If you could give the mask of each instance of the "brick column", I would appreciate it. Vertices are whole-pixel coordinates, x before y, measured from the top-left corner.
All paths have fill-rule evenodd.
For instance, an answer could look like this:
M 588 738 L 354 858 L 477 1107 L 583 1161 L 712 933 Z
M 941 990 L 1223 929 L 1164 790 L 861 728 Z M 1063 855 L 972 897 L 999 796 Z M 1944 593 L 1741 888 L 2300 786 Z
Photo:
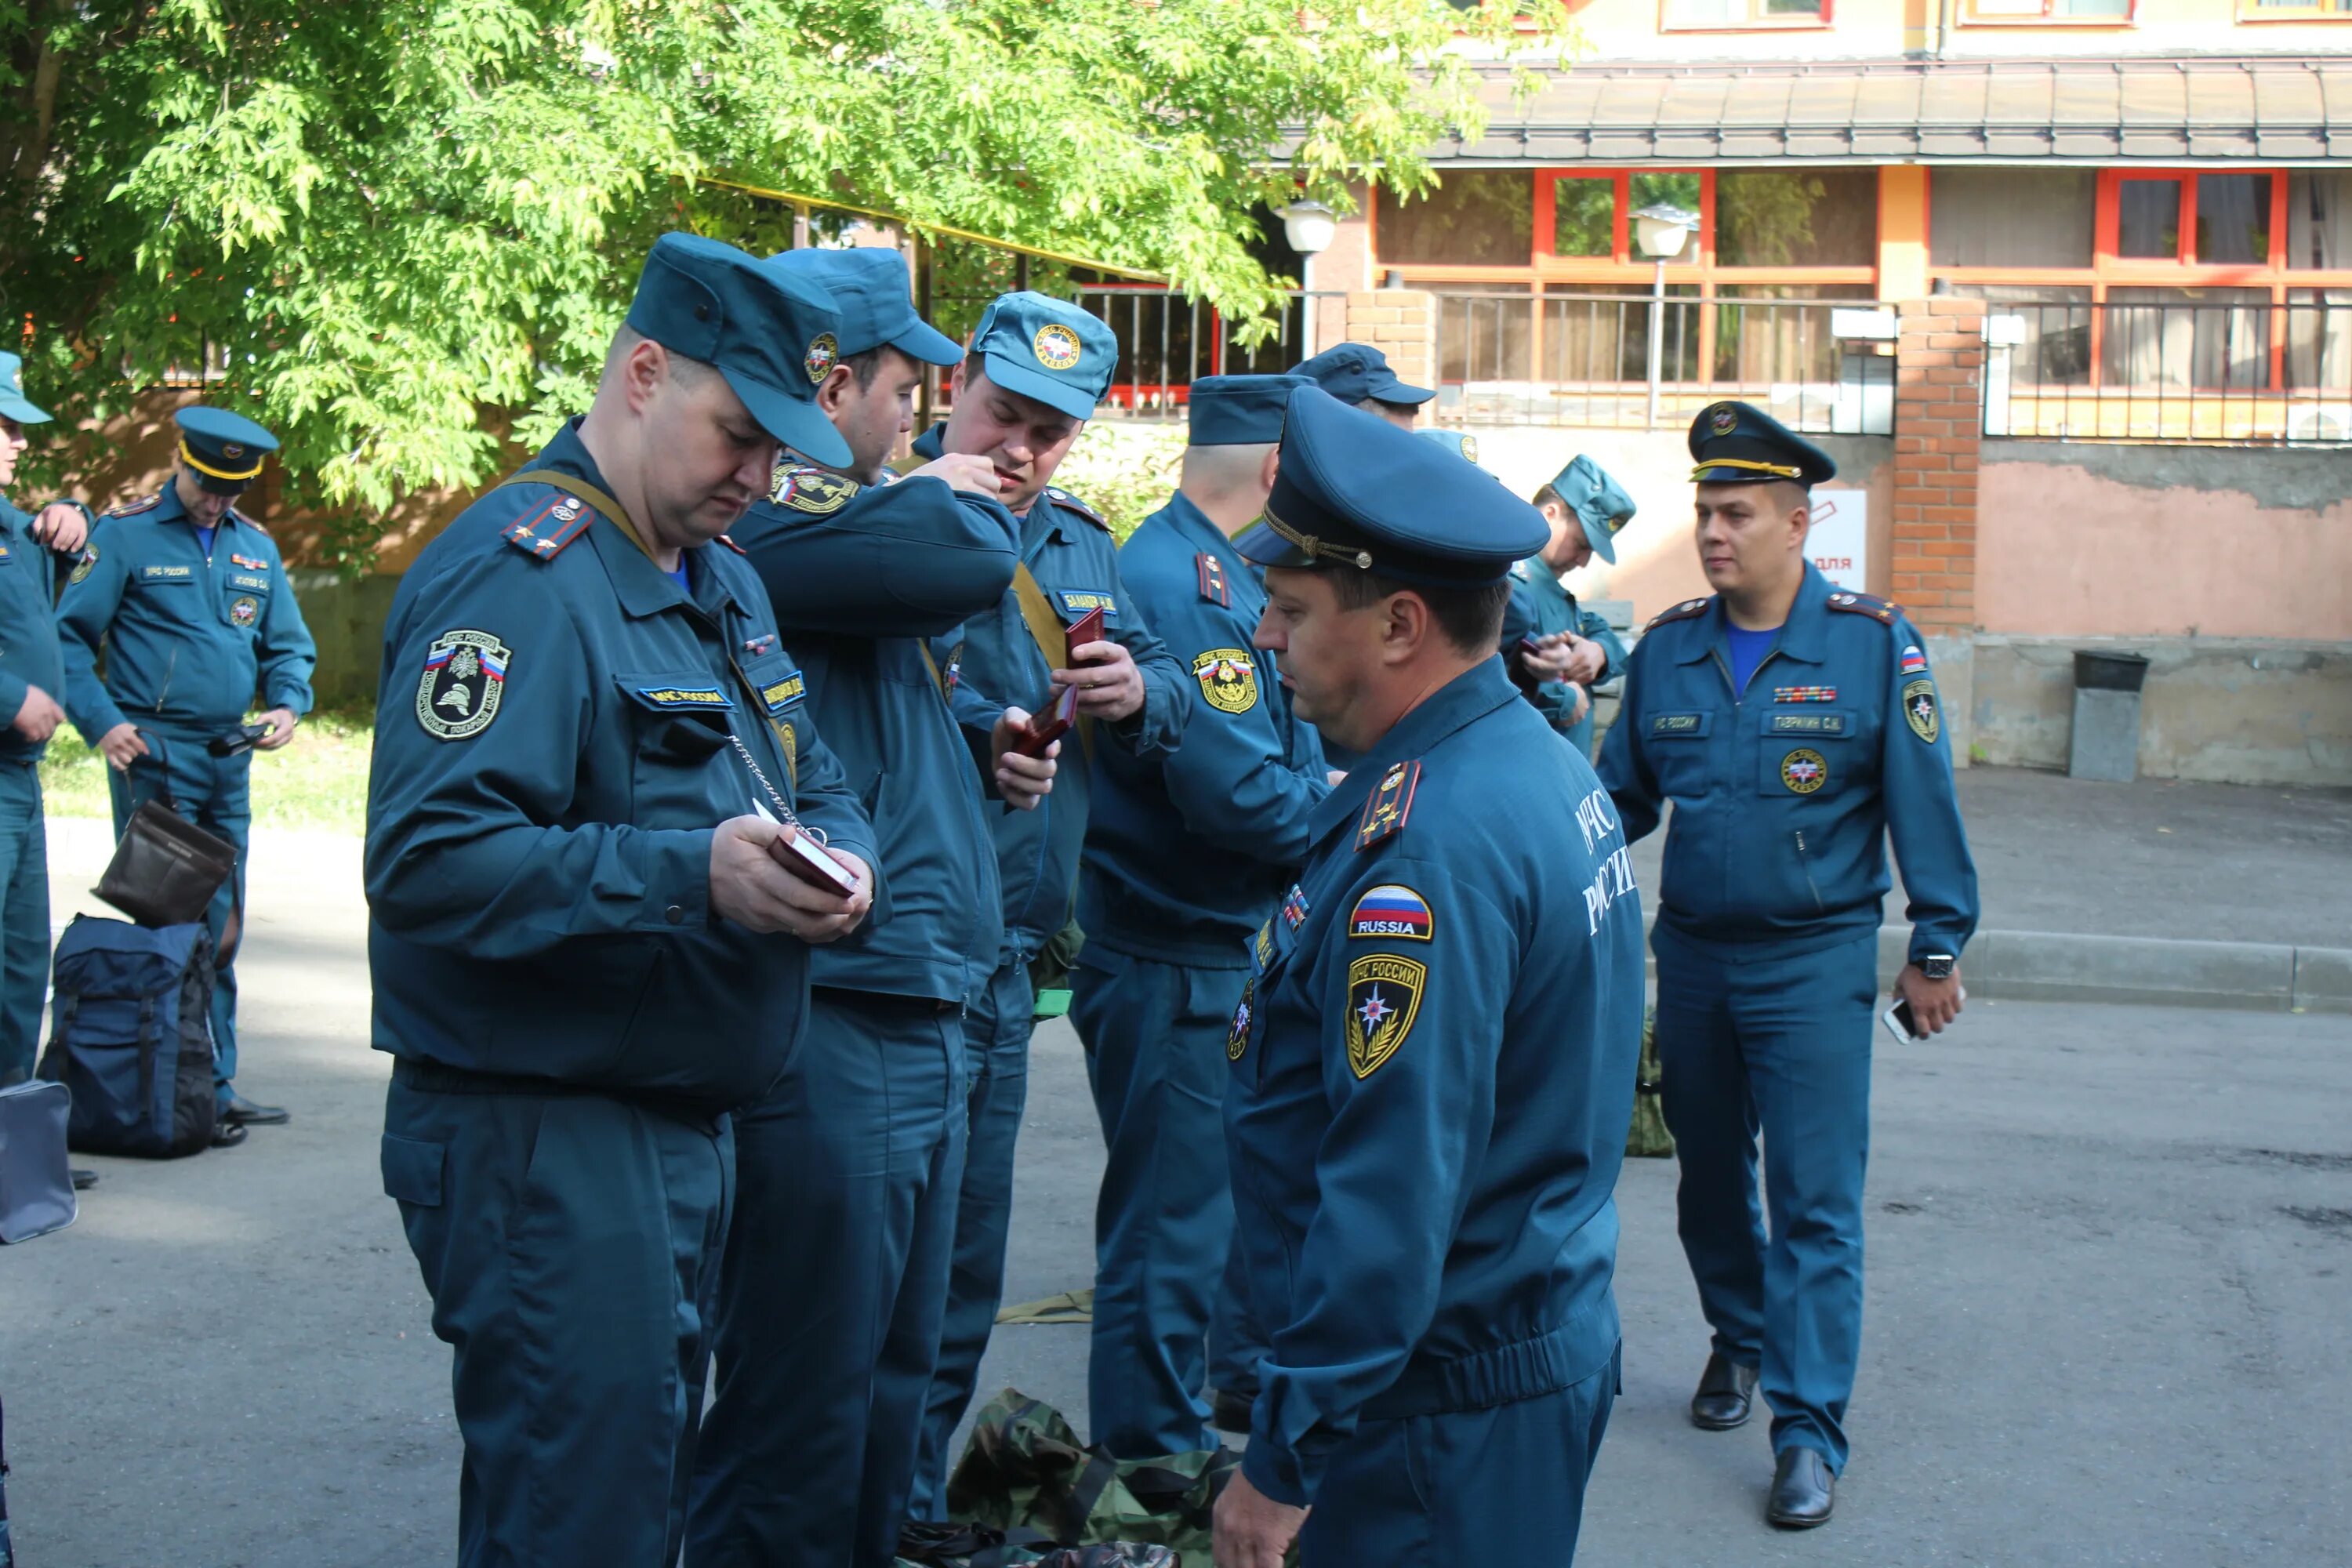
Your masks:
M 1435 386 L 1434 300 L 1427 290 L 1382 289 L 1352 292 L 1348 296 L 1346 341 L 1368 343 L 1382 351 L 1399 379 L 1412 385 Z
M 1985 305 L 1979 300 L 1938 297 L 1902 305 L 1897 348 L 1891 594 L 1927 638 L 1943 698 L 1943 710 L 1956 764 L 1968 766 L 1972 738 L 1974 593 L 1985 350 L 1982 336 Z

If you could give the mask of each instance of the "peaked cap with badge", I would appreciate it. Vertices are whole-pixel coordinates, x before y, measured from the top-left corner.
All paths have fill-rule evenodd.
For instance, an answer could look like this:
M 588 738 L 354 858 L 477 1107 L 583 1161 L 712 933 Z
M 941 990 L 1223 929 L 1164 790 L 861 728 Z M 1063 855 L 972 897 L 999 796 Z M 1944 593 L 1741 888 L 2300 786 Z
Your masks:
M 904 256 L 894 247 L 862 247 L 844 249 L 805 248 L 783 252 L 768 258 L 764 266 L 789 278 L 812 281 L 832 297 L 839 318 L 836 338 L 837 355 L 844 360 L 887 344 L 921 363 L 951 367 L 962 355 L 955 342 L 923 321 L 913 306 L 911 277 Z
M 839 355 L 842 321 L 832 295 L 813 279 L 762 264 L 738 248 L 703 237 L 674 232 L 660 237 L 647 258 L 626 321 L 633 330 L 674 353 L 714 365 L 762 430 L 822 463 L 838 465 L 851 460 L 847 445 L 815 405 L 814 391 Z
M 1118 358 L 1118 341 L 1108 323 L 1071 303 L 1024 289 L 998 296 L 988 307 L 973 334 L 971 351 L 981 355 L 989 381 L 1006 390 L 1035 400 L 1074 418 L 1087 420 L 1108 388 Z
M 210 493 L 232 496 L 241 494 L 261 472 L 268 455 L 278 448 L 278 440 L 271 432 L 249 418 L 227 410 L 194 404 L 177 411 L 173 416 L 182 434 L 177 455 L 194 474 L 200 488 Z
M 1297 367 L 1295 374 L 1307 377 L 1337 400 L 1350 405 L 1369 400 L 1415 406 L 1434 397 L 1434 390 L 1405 384 L 1397 376 L 1382 351 L 1367 344 L 1345 342 L 1313 356 Z
M 1636 515 L 1637 506 L 1622 486 L 1589 456 L 1579 454 L 1553 479 L 1549 486 L 1579 521 L 1582 535 L 1595 555 L 1606 563 L 1615 563 L 1614 538 Z
M 1273 444 L 1280 439 L 1290 394 L 1313 383 L 1296 374 L 1236 374 L 1202 377 L 1191 384 L 1187 405 L 1189 446 L 1201 447 Z
M 1696 464 L 1690 479 L 1694 484 L 1734 484 L 1787 480 L 1810 489 L 1836 476 L 1836 464 L 1826 452 L 1754 405 L 1736 400 L 1713 404 L 1695 416 L 1688 436 L 1688 449 Z
M 1281 448 L 1281 464 L 1262 522 L 1235 538 L 1234 546 L 1245 558 L 1268 567 L 1305 567 L 1328 562 L 1422 585 L 1478 587 L 1502 581 L 1515 563 L 1542 548 L 1550 532 L 1539 512 L 1459 456 L 1311 387 L 1292 394 Z

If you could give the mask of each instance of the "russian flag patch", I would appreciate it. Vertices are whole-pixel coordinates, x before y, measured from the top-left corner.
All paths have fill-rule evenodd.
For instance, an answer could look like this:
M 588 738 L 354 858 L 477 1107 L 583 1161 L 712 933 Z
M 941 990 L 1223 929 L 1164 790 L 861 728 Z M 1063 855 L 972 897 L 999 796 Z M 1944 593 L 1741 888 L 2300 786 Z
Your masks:
M 1433 918 L 1425 899 L 1412 888 L 1396 883 L 1373 887 L 1360 897 L 1349 918 L 1348 935 L 1352 938 L 1432 941 Z

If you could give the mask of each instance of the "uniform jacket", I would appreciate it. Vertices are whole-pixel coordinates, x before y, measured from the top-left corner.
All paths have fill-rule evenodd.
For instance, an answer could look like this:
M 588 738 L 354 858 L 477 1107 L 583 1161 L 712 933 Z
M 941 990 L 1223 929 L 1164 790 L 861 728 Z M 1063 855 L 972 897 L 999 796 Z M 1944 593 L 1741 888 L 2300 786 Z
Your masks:
M 1255 942 L 1255 964 L 1229 1036 L 1228 1147 L 1252 1308 L 1270 1339 L 1244 1469 L 1261 1491 L 1295 1506 L 1311 1503 L 1327 1462 L 1359 1421 L 1478 1407 L 1566 1388 L 1606 1366 L 1621 1337 L 1612 1286 L 1618 1227 L 1612 1195 L 1631 1115 L 1643 1005 L 1643 921 L 1624 839 L 1590 764 L 1559 742 L 1491 659 L 1453 681 L 1404 717 L 1314 812 L 1303 877 Z
M 62 703 L 67 700 L 63 659 L 54 616 L 54 574 L 52 553 L 32 535 L 34 518 L 0 500 L 0 761 L 33 763 L 44 755 L 47 742 L 32 742 L 9 726 L 24 702 L 28 688 L 37 687 Z
M 838 766 L 810 726 L 803 678 L 780 644 L 771 605 L 749 562 L 722 542 L 686 552 L 690 592 L 679 589 L 627 535 L 551 486 L 498 488 L 477 500 L 421 555 L 401 584 L 387 623 L 365 855 L 377 1049 L 475 1071 L 530 1077 L 723 1109 L 764 1094 L 786 1067 L 806 1014 L 810 949 L 788 935 L 754 933 L 712 915 L 708 898 L 711 830 L 764 796 L 731 735 L 805 823 L 872 865 L 873 838 Z M 604 485 L 574 429 L 566 429 L 532 464 Z
M 1002 938 L 1002 900 L 991 824 L 999 808 L 984 801 L 980 778 L 924 642 L 996 604 L 1012 582 L 1018 524 L 1002 506 L 928 477 L 862 489 L 852 479 L 803 466 L 785 475 L 776 500 L 755 504 L 730 535 L 745 551 L 774 605 L 782 637 L 808 679 L 808 707 L 872 824 L 878 850 L 873 910 L 856 932 L 811 954 L 815 984 L 959 1003 L 995 968 Z
M 1022 520 L 1021 555 L 1066 627 L 1100 605 L 1107 636 L 1128 649 L 1141 676 L 1146 694 L 1141 710 L 1118 724 L 1089 724 L 1098 749 L 1119 748 L 1143 757 L 1175 750 L 1182 728 L 1181 671 L 1126 597 L 1114 542 L 1102 519 L 1066 492 L 1048 488 Z M 1034 811 L 1002 810 L 993 824 L 1005 907 L 1002 963 L 1028 962 L 1070 919 L 1091 794 L 1085 746 L 1076 730 L 1064 737 L 1054 790 Z M 1024 622 L 1015 594 L 1009 591 L 992 606 L 970 619 L 959 631 L 934 640 L 934 655 L 951 681 L 951 702 L 976 757 L 986 763 L 993 723 L 1008 705 L 1036 710 L 1049 689 L 1051 668 Z M 940 426 L 916 441 L 915 455 L 926 460 L 940 456 Z
M 1502 657 L 1516 679 L 1525 679 L 1524 666 L 1518 662 L 1517 645 L 1522 638 L 1569 631 L 1601 645 L 1607 659 L 1603 668 L 1587 689 L 1592 691 L 1622 673 L 1627 651 L 1622 638 L 1602 616 L 1583 609 L 1540 557 L 1532 557 L 1513 567 L 1511 595 L 1507 608 L 1501 641 Z M 1528 695 L 1540 711 L 1590 759 L 1592 755 L 1593 711 L 1589 705 L 1581 721 L 1570 721 L 1575 708 L 1575 692 L 1567 682 L 1549 681 L 1537 686 Z
M 309 712 L 316 653 L 270 534 L 232 509 L 224 515 L 208 552 L 170 483 L 157 495 L 100 517 L 58 605 L 57 616 L 66 669 L 65 708 L 84 739 L 91 744 L 122 721 L 215 732 L 235 729 L 261 691 L 263 706 Z M 96 671 L 102 647 L 107 668 L 103 683 Z
M 1890 881 L 1884 844 L 1891 832 L 1910 900 L 1911 954 L 1959 953 L 1978 921 L 1977 879 L 1961 822 L 1937 694 L 1917 633 L 1895 607 L 1872 596 L 1837 591 L 1809 563 L 1786 624 L 1741 699 L 1732 693 L 1725 614 L 1719 598 L 1689 601 L 1654 620 L 1633 653 L 1620 716 L 1603 743 L 1601 772 L 1634 840 L 1654 829 L 1669 799 L 1675 808 L 1665 848 L 1657 918 L 1682 936 L 1727 952 L 1768 943 L 1783 952 L 1828 947 L 1878 927 Z
M 1119 568 L 1129 600 L 1185 668 L 1183 746 L 1150 760 L 1107 748 L 1094 761 L 1095 799 L 1086 840 L 1079 920 L 1090 941 L 1138 956 L 1204 967 L 1240 969 L 1248 964 L 1248 939 L 1277 902 L 1306 855 L 1309 816 L 1328 791 L 1321 749 L 1313 727 L 1295 718 L 1273 656 L 1250 646 L 1266 600 L 1261 574 L 1181 492 L 1146 521 L 1119 551 Z

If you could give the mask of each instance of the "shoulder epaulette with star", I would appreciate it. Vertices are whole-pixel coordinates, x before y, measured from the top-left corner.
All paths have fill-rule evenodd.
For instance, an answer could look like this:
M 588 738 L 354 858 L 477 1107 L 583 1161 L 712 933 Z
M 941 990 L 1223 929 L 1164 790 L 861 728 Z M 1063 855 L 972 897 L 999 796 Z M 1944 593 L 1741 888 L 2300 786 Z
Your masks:
M 1883 624 L 1890 625 L 1900 613 L 1900 608 L 1890 601 L 1865 594 L 1840 590 L 1832 593 L 1827 599 L 1828 607 L 1832 610 L 1871 616 Z
M 135 516 L 155 509 L 160 503 L 163 496 L 159 493 L 134 500 L 110 510 L 103 515 L 110 518 Z
M 1213 554 L 1200 552 L 1196 556 L 1196 565 L 1199 573 L 1201 595 L 1203 600 L 1223 607 L 1231 607 L 1230 593 L 1222 563 Z
M 771 495 L 775 504 L 810 515 L 826 515 L 837 510 L 856 495 L 862 487 L 854 479 L 812 465 L 797 464 L 779 468 Z
M 739 556 L 748 556 L 748 551 L 730 538 L 727 533 L 718 534 L 716 542 L 723 545 Z
M 1671 622 L 1691 618 L 1705 613 L 1712 601 L 1707 598 L 1696 598 L 1684 602 L 1658 614 L 1644 627 L 1645 632 Z
M 1106 532 L 1109 532 L 1109 525 L 1105 517 L 1088 504 L 1065 489 L 1048 486 L 1045 494 L 1058 505 L 1076 513 Z
M 266 527 L 253 519 L 232 508 L 227 515 L 233 522 L 250 528 L 268 536 L 269 531 Z
M 546 502 L 502 530 L 501 537 L 526 553 L 541 560 L 551 560 L 588 530 L 594 516 L 593 510 L 581 499 L 558 489 Z
M 1360 852 L 1400 833 L 1408 819 L 1422 768 L 1420 760 L 1394 763 L 1385 773 L 1367 802 L 1355 841 L 1355 848 Z

